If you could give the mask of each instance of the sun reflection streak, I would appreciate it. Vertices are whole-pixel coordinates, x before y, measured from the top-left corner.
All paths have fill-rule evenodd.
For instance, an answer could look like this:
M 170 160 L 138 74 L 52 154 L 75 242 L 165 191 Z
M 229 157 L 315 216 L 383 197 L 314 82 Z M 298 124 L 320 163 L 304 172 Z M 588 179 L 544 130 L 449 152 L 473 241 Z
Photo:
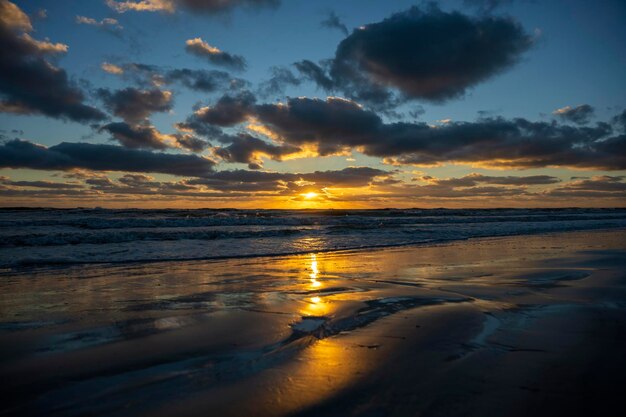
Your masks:
M 322 286 L 321 282 L 317 280 L 319 273 L 318 265 L 317 261 L 316 254 L 311 254 L 311 267 L 310 265 L 311 272 L 309 275 L 311 282 L 311 286 L 314 288 L 318 288 Z

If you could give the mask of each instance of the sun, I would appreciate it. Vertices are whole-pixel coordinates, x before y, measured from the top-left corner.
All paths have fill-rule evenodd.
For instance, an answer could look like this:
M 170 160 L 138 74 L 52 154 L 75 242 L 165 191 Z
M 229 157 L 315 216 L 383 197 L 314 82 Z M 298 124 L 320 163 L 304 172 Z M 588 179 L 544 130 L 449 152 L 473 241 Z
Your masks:
M 313 199 L 317 197 L 318 195 L 317 193 L 313 192 L 308 192 L 301 195 L 306 199 Z

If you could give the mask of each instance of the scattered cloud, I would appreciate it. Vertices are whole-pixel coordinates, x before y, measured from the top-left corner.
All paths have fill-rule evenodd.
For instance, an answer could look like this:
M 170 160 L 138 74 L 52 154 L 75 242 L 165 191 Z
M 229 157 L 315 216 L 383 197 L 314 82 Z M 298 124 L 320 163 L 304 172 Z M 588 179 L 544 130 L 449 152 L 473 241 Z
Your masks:
M 77 24 L 92 26 L 96 27 L 109 32 L 117 33 L 123 29 L 118 20 L 113 18 L 104 18 L 99 21 L 93 18 L 77 15 L 75 20 Z
M 269 97 L 283 94 L 286 87 L 289 86 L 298 86 L 302 83 L 302 79 L 294 74 L 289 68 L 283 67 L 275 67 L 270 68 L 271 77 L 267 80 L 260 83 L 258 90 L 258 94 L 262 97 Z
M 146 125 L 140 125 L 136 126 L 123 122 L 115 122 L 104 125 L 101 129 L 111 134 L 119 143 L 128 148 L 145 148 L 163 150 L 172 146 L 168 142 L 168 137 L 160 133 L 154 126 Z
M 177 83 L 185 87 L 195 91 L 209 93 L 213 92 L 236 91 L 247 87 L 249 83 L 245 80 L 240 78 L 234 77 L 226 71 L 182 68 L 170 69 L 158 66 L 139 63 L 133 63 L 115 64 L 105 63 L 102 67 L 105 71 L 113 74 L 122 76 L 140 86 L 145 87 L 159 87 L 170 84 Z
M 172 13 L 175 9 L 173 0 L 148 0 L 126 1 L 121 1 L 107 0 L 106 3 L 109 7 L 119 13 L 123 13 L 129 11 L 133 11 L 144 12 L 142 11 L 153 12 L 158 11 Z
M 157 89 L 143 90 L 129 87 L 124 89 L 113 92 L 107 89 L 98 89 L 96 92 L 97 96 L 102 100 L 107 108 L 115 115 L 130 123 L 139 123 L 146 120 L 153 112 L 166 112 L 172 110 L 172 92 Z
M 428 183 L 441 186 L 460 187 L 472 187 L 481 184 L 503 185 L 512 186 L 522 186 L 541 185 L 554 184 L 562 181 L 558 178 L 553 176 L 544 175 L 524 176 L 488 176 L 476 173 L 472 173 L 463 177 L 457 178 L 436 178 L 429 176 L 422 176 L 419 179 Z
M 121 67 L 107 62 L 103 62 L 101 65 L 101 69 L 106 72 L 111 74 L 120 75 L 124 73 L 124 69 Z
M 580 179 L 567 183 L 560 187 L 545 192 L 545 194 L 552 197 L 565 197 L 600 198 L 613 197 L 622 199 L 626 198 L 626 177 L 622 176 L 596 176 L 589 179 Z
M 326 28 L 338 30 L 348 37 L 349 31 L 347 26 L 343 23 L 339 17 L 334 11 L 329 11 L 325 19 L 320 23 L 321 26 Z
M 261 169 L 263 165 L 261 157 L 266 157 L 275 160 L 280 160 L 284 157 L 299 153 L 301 149 L 291 145 L 277 145 L 266 142 L 260 139 L 247 134 L 242 134 L 238 135 L 224 135 L 220 136 L 219 140 L 228 146 L 216 147 L 213 150 L 214 155 L 226 162 L 234 163 L 235 162 L 248 164 L 249 169 Z
M 136 149 L 138 148 L 162 150 L 170 148 L 183 148 L 195 152 L 200 152 L 209 146 L 208 142 L 186 133 L 164 134 L 160 132 L 153 126 L 145 124 L 137 125 L 132 125 L 125 122 L 114 122 L 103 126 L 99 130 L 107 132 L 124 147 Z
M 230 95 L 224 95 L 217 101 L 215 105 L 202 107 L 195 111 L 193 115 L 186 122 L 196 125 L 199 124 L 204 124 L 220 126 L 224 127 L 238 124 L 246 120 L 250 114 L 254 112 L 253 107 L 256 101 L 256 97 L 251 93 L 246 90 L 234 96 Z
M 569 121 L 581 125 L 587 124 L 593 116 L 595 111 L 593 107 L 587 104 L 583 104 L 575 107 L 567 106 L 556 110 L 552 113 L 555 115 L 566 121 Z
M 246 60 L 241 56 L 228 53 L 223 51 L 216 47 L 210 45 L 200 38 L 194 38 L 186 41 L 186 45 L 185 49 L 190 53 L 194 55 L 205 59 L 215 65 L 227 67 L 231 69 L 240 71 L 246 69 Z
M 257 8 L 268 7 L 276 7 L 280 4 L 280 0 L 135 0 L 123 1 L 107 0 L 106 3 L 112 9 L 120 13 L 124 13 L 129 11 L 144 12 L 158 12 L 173 13 L 179 7 L 198 13 L 211 14 L 216 14 L 228 12 L 237 7 Z

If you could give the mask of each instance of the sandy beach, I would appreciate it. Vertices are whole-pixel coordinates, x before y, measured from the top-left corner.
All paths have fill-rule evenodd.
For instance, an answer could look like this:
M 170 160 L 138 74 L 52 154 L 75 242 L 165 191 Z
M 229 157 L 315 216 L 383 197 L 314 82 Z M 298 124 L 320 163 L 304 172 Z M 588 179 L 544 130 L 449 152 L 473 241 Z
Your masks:
M 4 271 L 0 287 L 0 374 L 5 394 L 0 415 L 105 416 L 515 416 L 602 415 L 619 408 L 626 375 L 626 230 L 612 230 L 476 239 L 436 245 L 242 259 L 109 265 L 95 264 L 43 270 Z

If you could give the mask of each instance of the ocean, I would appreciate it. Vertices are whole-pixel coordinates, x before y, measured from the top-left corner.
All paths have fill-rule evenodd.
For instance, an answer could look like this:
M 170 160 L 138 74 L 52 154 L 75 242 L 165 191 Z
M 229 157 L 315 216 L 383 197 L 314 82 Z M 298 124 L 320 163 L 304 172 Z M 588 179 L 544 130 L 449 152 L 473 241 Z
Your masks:
M 282 255 L 393 246 L 434 243 L 473 238 L 626 227 L 626 209 L 395 209 L 373 210 L 218 210 L 208 209 L 186 210 L 100 209 L 18 209 L 0 209 L 0 268 L 8 269 L 56 267 L 84 263 L 115 263 L 210 259 Z

